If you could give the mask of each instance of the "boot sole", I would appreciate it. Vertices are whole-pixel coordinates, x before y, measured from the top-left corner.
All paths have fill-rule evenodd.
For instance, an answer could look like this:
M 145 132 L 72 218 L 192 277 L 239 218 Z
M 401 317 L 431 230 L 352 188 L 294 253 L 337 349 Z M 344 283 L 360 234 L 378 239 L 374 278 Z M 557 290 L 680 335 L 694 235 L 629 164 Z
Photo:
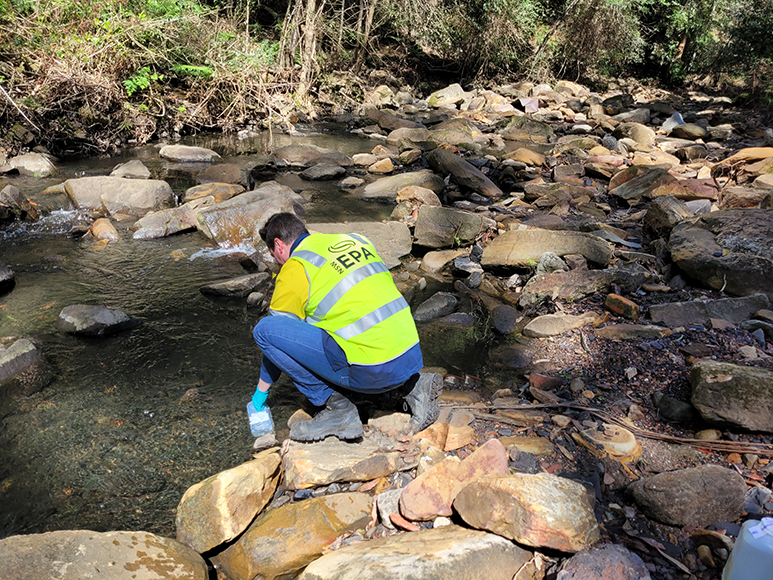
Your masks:
M 361 426 L 360 429 L 353 428 L 342 432 L 330 433 L 326 433 L 321 435 L 309 436 L 301 436 L 290 434 L 290 439 L 295 441 L 306 442 L 321 441 L 330 436 L 334 436 L 341 440 L 352 440 L 360 438 L 364 435 L 364 431 Z

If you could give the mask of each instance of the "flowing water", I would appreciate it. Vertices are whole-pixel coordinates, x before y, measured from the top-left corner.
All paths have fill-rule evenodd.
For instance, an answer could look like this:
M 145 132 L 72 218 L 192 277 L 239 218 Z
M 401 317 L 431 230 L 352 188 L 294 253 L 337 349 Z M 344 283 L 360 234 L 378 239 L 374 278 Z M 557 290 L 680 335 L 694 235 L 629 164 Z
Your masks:
M 244 409 L 257 383 L 260 356 L 250 333 L 260 314 L 240 300 L 211 299 L 198 292 L 201 284 L 245 274 L 235 256 L 218 251 L 197 231 L 158 240 L 133 242 L 128 224 L 121 229 L 121 241 L 105 245 L 66 236 L 74 224 L 89 222 L 70 208 L 61 194 L 41 194 L 45 187 L 79 175 L 107 175 L 115 165 L 134 157 L 142 160 L 156 178 L 166 179 L 179 194 L 193 184 L 197 169 L 161 161 L 154 146 L 127 151 L 124 158 L 89 159 L 61 164 L 58 176 L 46 179 L 5 178 L 47 211 L 38 223 L 15 223 L 0 232 L 0 261 L 11 267 L 16 276 L 16 288 L 0 297 L 0 337 L 25 337 L 36 341 L 54 378 L 44 390 L 15 402 L 13 411 L 2 418 L 0 437 L 0 537 L 62 529 L 143 530 L 174 536 L 175 509 L 184 491 L 193 484 L 250 458 L 251 439 Z M 305 218 L 311 222 L 386 218 L 393 207 L 355 200 L 336 189 L 334 183 L 304 182 L 291 173 L 277 179 L 297 189 L 314 190 Z M 57 331 L 56 320 L 63 306 L 78 304 L 103 304 L 144 320 L 135 330 L 106 338 L 79 338 Z M 185 143 L 213 148 L 223 155 L 223 161 L 247 165 L 269 146 L 268 136 L 243 141 L 202 137 Z M 273 136 L 273 147 L 300 141 L 336 149 L 348 154 L 370 151 L 375 142 L 347 135 L 317 134 L 301 138 Z M 278 427 L 303 401 L 284 378 L 272 390 L 270 402 Z M 447 362 L 425 351 L 425 365 L 441 365 Z

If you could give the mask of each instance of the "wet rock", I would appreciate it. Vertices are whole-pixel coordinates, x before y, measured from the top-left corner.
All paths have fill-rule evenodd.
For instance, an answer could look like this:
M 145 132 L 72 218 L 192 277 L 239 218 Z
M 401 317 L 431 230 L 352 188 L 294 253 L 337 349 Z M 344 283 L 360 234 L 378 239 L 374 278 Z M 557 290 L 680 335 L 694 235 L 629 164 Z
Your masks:
M 506 475 L 508 468 L 507 452 L 499 440 L 491 439 L 462 461 L 455 457 L 449 457 L 420 475 L 405 487 L 400 498 L 400 506 L 401 514 L 410 520 L 417 521 L 432 519 L 436 516 L 452 516 L 452 505 L 458 493 L 467 485 L 478 479 L 488 476 Z
M 568 272 L 559 272 L 532 277 L 523 288 L 518 302 L 521 307 L 527 307 L 541 302 L 546 299 L 557 300 L 571 302 L 596 294 L 606 292 L 615 279 L 612 272 L 605 270 L 573 270 Z
M 430 170 L 426 169 L 403 173 L 379 179 L 365 186 L 362 191 L 354 193 L 355 197 L 362 199 L 376 200 L 395 201 L 399 190 L 409 186 L 417 186 L 429 189 L 439 195 L 445 187 L 443 179 Z
M 583 327 L 591 323 L 597 316 L 593 311 L 576 316 L 572 315 L 554 314 L 540 316 L 534 319 L 527 324 L 522 331 L 524 336 L 535 338 L 543 338 L 560 335 L 573 329 Z
M 580 254 L 590 261 L 603 265 L 608 264 L 612 257 L 612 249 L 608 243 L 593 235 L 578 232 L 533 229 L 506 232 L 495 239 L 485 247 L 481 261 L 482 266 L 486 267 L 505 266 L 516 266 L 521 267 L 536 266 L 541 256 L 546 252 L 552 252 L 560 256 L 568 254 Z
M 311 444 L 291 442 L 283 459 L 286 485 L 290 489 L 307 489 L 311 487 L 326 485 L 341 481 L 366 481 L 392 473 L 397 470 L 399 457 L 397 452 L 382 451 L 376 443 L 365 439 L 359 443 L 344 443 L 332 436 L 323 441 Z
M 769 386 L 773 380 L 773 371 L 763 368 L 747 367 L 707 360 L 702 360 L 693 365 L 690 375 L 692 391 L 691 402 L 706 421 L 721 426 L 726 425 L 751 431 L 773 432 L 773 394 Z
M 11 268 L 4 264 L 0 262 L 0 295 L 8 292 L 14 288 L 15 284 L 15 275 L 11 269 Z
M 212 163 L 221 158 L 220 155 L 209 149 L 199 147 L 180 145 L 166 145 L 159 150 L 160 157 L 172 161 L 186 163 Z
M 208 551 L 236 537 L 243 532 L 258 513 L 267 505 L 274 493 L 281 473 L 279 468 L 281 461 L 278 452 L 264 452 L 254 459 L 236 467 L 219 473 L 190 487 L 184 494 L 178 506 L 176 520 L 177 540 L 201 553 Z
M 17 339 L 7 348 L 0 345 L 0 382 L 4 381 L 16 375 L 41 360 L 42 354 L 30 340 L 26 339 Z
M 352 159 L 346 155 L 340 152 L 310 144 L 295 144 L 288 146 L 279 148 L 274 151 L 273 157 L 277 166 L 282 167 L 286 166 L 303 168 L 312 166 L 321 163 L 331 164 L 343 167 L 350 167 L 353 163 Z
M 432 296 L 417 307 L 413 315 L 414 320 L 418 322 L 423 322 L 448 315 L 455 310 L 459 300 L 454 294 L 446 292 L 437 292 Z
M 16 170 L 21 176 L 40 177 L 48 177 L 56 174 L 57 170 L 54 164 L 55 158 L 49 155 L 35 152 L 25 154 L 13 157 L 7 161 L 5 165 L 0 166 L 0 173 L 6 173 Z
M 511 580 L 517 571 L 529 561 L 531 553 L 503 538 L 493 534 L 450 525 L 439 528 L 407 534 L 401 534 L 347 546 L 327 554 L 314 562 L 299 576 L 299 580 L 392 580 L 396 578 L 420 578 L 424 580 L 468 580 L 482 578 L 489 580 Z
M 305 200 L 291 189 L 274 181 L 264 183 L 257 189 L 237 196 L 198 211 L 196 227 L 205 235 L 223 247 L 232 247 L 247 243 L 256 243 L 260 241 L 258 231 L 270 216 L 278 212 L 302 212 L 302 204 Z
M 682 271 L 708 287 L 739 296 L 763 293 L 773 300 L 773 277 L 769 276 L 773 268 L 773 211 L 756 209 L 733 209 L 711 213 L 678 225 L 673 229 L 669 242 L 669 249 L 672 259 Z
M 746 486 L 742 476 L 733 470 L 715 465 L 704 465 L 699 467 L 679 470 L 660 474 L 633 482 L 626 491 L 647 516 L 667 525 L 680 526 L 691 526 L 701 528 L 721 521 L 733 521 L 741 516 Z
M 597 580 L 601 578 L 608 580 L 650 580 L 651 577 L 647 568 L 640 557 L 622 546 L 614 544 L 610 544 L 596 548 L 580 551 L 563 563 L 557 575 L 555 580 Z
M 444 207 L 437 207 L 423 204 L 418 211 L 414 235 L 416 244 L 432 248 L 439 248 L 472 244 L 479 234 L 497 226 L 493 220 L 479 215 Z
M 38 220 L 38 211 L 24 195 L 15 186 L 9 185 L 0 190 L 0 222 L 5 219 L 4 213 L 9 213 L 13 214 L 17 217 L 34 221 Z
M 93 210 L 110 214 L 123 213 L 131 215 L 142 216 L 150 211 L 154 211 L 172 205 L 174 199 L 172 190 L 166 181 L 134 179 L 125 179 L 117 177 L 99 176 L 71 179 L 64 182 L 64 189 L 74 206 L 79 209 Z
M 313 181 L 320 180 L 330 180 L 338 178 L 346 174 L 346 169 L 338 165 L 327 163 L 318 163 L 301 172 L 299 175 L 304 179 Z
M 238 541 L 217 557 L 218 562 L 227 575 L 234 580 L 251 580 L 258 576 L 267 580 L 292 576 L 304 567 L 322 555 L 324 549 L 335 541 L 338 536 L 365 526 L 371 518 L 372 500 L 366 493 L 342 493 L 296 502 L 267 512 L 258 518 Z
M 65 332 L 78 335 L 89 336 L 105 336 L 135 327 L 140 322 L 119 310 L 103 306 L 81 305 L 70 305 L 62 309 L 57 320 L 58 327 Z
M 594 502 L 592 493 L 579 483 L 547 473 L 537 474 L 515 474 L 504 477 L 490 477 L 470 484 L 461 490 L 454 501 L 454 508 L 466 523 L 475 528 L 493 532 L 522 544 L 573 552 L 588 548 L 601 538 L 593 510 Z
M 650 205 L 644 218 L 644 227 L 658 237 L 668 238 L 672 229 L 681 222 L 692 217 L 692 213 L 683 201 L 679 200 L 672 196 L 664 196 L 654 199 Z
M 215 200 L 212 196 L 194 199 L 180 206 L 146 214 L 135 223 L 136 230 L 132 239 L 155 239 L 172 235 L 179 232 L 196 228 L 198 212 L 215 204 Z
M 110 242 L 114 242 L 120 239 L 118 232 L 108 218 L 99 218 L 92 224 L 91 229 L 92 236 L 98 240 L 106 240 Z
M 242 169 L 239 165 L 232 163 L 224 163 L 211 166 L 196 174 L 196 181 L 200 184 L 213 183 L 236 184 L 243 186 L 247 186 L 247 178 Z
M 473 165 L 467 161 L 447 150 L 438 148 L 427 154 L 427 162 L 437 174 L 445 176 L 450 174 L 453 181 L 457 184 L 488 197 L 498 198 L 504 194 L 489 178 Z
M 245 191 L 244 186 L 237 184 L 233 184 L 218 182 L 209 182 L 192 187 L 186 190 L 183 196 L 183 201 L 187 202 L 208 197 L 212 197 L 215 203 L 219 203 L 227 200 Z
M 254 292 L 258 291 L 267 285 L 271 278 L 270 274 L 266 272 L 259 272 L 245 275 L 225 280 L 213 282 L 204 285 L 199 288 L 200 292 L 206 295 L 243 298 Z
M 128 162 L 116 165 L 112 172 L 111 171 L 110 176 L 131 179 L 149 179 L 151 175 L 150 170 L 138 159 L 133 159 Z
M 101 533 L 81 530 L 13 536 L 0 540 L 0 576 L 5 580 L 39 580 L 45 578 L 55 578 L 59 580 L 82 580 L 86 578 L 109 578 L 116 580 L 208 580 L 207 564 L 199 554 L 177 541 L 146 532 L 132 531 L 117 531 Z
M 661 304 L 654 304 L 650 306 L 650 317 L 653 321 L 664 324 L 672 328 L 694 324 L 708 325 L 711 319 L 723 319 L 735 324 L 739 324 L 753 316 L 757 311 L 768 307 L 769 301 L 765 294 L 754 294 L 749 296 L 737 298 L 724 298 L 712 300 L 699 300 Z
M 353 233 L 365 236 L 374 244 L 379 255 L 390 269 L 401 265 L 400 258 L 410 253 L 412 249 L 412 240 L 410 232 L 407 226 L 399 222 L 389 221 L 384 223 L 380 222 L 308 223 L 307 227 L 311 232 L 331 234 L 336 233 Z

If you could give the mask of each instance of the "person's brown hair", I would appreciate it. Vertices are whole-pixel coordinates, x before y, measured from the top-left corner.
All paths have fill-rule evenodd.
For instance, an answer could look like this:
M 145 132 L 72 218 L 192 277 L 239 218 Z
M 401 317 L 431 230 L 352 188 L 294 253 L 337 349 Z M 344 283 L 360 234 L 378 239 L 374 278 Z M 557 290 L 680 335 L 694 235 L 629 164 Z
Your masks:
M 280 239 L 286 244 L 291 245 L 300 235 L 309 233 L 303 221 L 294 214 L 286 212 L 274 214 L 267 220 L 265 224 L 259 231 L 259 235 L 271 251 L 273 252 L 276 238 Z

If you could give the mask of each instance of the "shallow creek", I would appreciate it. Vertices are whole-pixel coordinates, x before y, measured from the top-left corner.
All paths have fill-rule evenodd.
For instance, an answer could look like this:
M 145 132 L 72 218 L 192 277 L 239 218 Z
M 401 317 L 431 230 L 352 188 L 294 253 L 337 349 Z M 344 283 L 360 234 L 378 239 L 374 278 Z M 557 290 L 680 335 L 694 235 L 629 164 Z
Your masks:
M 139 157 L 157 179 L 166 179 L 178 194 L 195 183 L 196 168 L 161 161 L 154 146 L 128 150 L 123 158 L 101 158 L 62 163 L 57 177 L 40 180 L 11 177 L 2 181 L 18 186 L 30 199 L 49 210 L 38 223 L 14 224 L 0 232 L 0 261 L 10 266 L 16 275 L 16 288 L 0 297 L 0 337 L 16 336 L 34 339 L 52 368 L 54 379 L 44 390 L 20 402 L 15 412 L 3 418 L 0 433 L 0 537 L 61 529 L 144 530 L 174 536 L 175 507 L 188 486 L 250 458 L 251 440 L 244 408 L 256 384 L 261 358 L 250 333 L 260 314 L 240 301 L 214 300 L 199 293 L 202 283 L 245 274 L 236 257 L 216 250 L 201 233 L 192 232 L 152 241 L 132 241 L 129 224 L 119 225 L 122 240 L 103 247 L 93 241 L 72 239 L 66 235 L 74 224 L 88 222 L 69 207 L 63 195 L 41 195 L 42 189 L 79 175 L 106 175 L 118 164 Z M 296 189 L 315 190 L 305 218 L 310 221 L 381 220 L 389 216 L 392 206 L 356 201 L 336 188 L 334 182 L 303 182 L 293 173 L 276 178 Z M 104 304 L 145 320 L 131 332 L 103 339 L 76 338 L 57 331 L 55 322 L 62 307 L 75 303 Z M 270 145 L 267 134 L 250 140 L 201 137 L 184 142 L 217 150 L 225 161 L 246 165 Z M 336 149 L 351 154 L 370 151 L 376 142 L 343 134 L 311 134 L 305 137 L 273 136 L 273 147 L 300 141 Z M 273 388 L 269 403 L 280 428 L 302 400 L 285 378 Z M 425 365 L 450 365 L 443 357 L 425 348 Z M 420 329 L 423 339 L 438 343 L 435 329 Z M 456 359 L 451 366 L 459 372 L 466 362 Z M 479 363 L 471 361 L 467 371 L 475 372 Z

